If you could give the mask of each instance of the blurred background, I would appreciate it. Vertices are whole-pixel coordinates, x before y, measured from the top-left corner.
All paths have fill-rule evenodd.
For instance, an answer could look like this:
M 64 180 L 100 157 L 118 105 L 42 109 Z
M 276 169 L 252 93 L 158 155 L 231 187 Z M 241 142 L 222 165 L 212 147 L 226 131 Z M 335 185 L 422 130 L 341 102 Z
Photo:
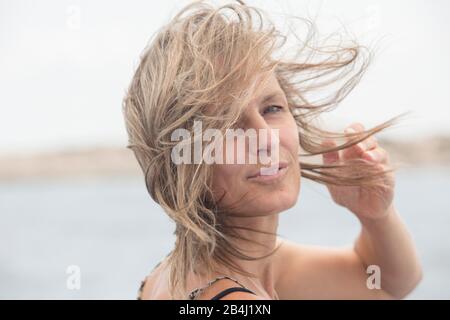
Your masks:
M 142 175 L 130 150 L 126 149 L 127 139 L 121 108 L 121 102 L 143 49 L 155 31 L 189 1 L 53 1 L 0 1 L 0 299 L 135 299 L 140 281 L 172 248 L 174 226 L 159 207 L 148 197 Z M 450 3 L 445 0 L 426 0 L 256 1 L 247 0 L 247 4 L 259 7 L 273 14 L 273 21 L 282 23 L 282 12 L 314 19 L 321 35 L 344 27 L 362 43 L 368 45 L 383 37 L 379 51 L 361 82 L 336 110 L 322 119 L 329 128 L 340 130 L 356 120 L 370 127 L 406 111 L 413 111 L 412 116 L 398 126 L 377 135 L 381 145 L 389 151 L 393 160 L 408 164 L 397 175 L 395 202 L 415 241 L 424 267 L 424 279 L 408 299 L 450 299 L 450 154 Z M 303 243 L 332 246 L 352 244 L 361 229 L 352 214 L 334 204 L 323 186 L 303 180 L 299 201 L 295 207 L 281 214 L 279 233 L 283 237 Z M 80 281 L 72 281 L 77 274 Z

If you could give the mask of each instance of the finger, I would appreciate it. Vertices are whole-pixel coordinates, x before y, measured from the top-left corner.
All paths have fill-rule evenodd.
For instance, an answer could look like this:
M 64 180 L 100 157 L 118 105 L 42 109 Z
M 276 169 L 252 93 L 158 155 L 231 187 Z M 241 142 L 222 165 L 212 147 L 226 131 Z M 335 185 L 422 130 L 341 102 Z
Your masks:
M 358 122 L 354 122 L 356 123 L 353 123 L 344 130 L 347 135 L 348 135 L 348 139 L 346 140 L 351 140 L 351 138 L 359 135 L 356 133 L 361 133 L 365 131 L 365 130 L 364 126 L 360 123 Z M 373 135 L 364 140 L 364 146 L 365 146 L 364 150 L 369 150 L 375 147 L 377 141 L 376 137 Z
M 322 154 L 324 164 L 331 164 L 339 161 L 339 152 L 338 150 L 336 151 L 329 152 Z M 332 140 L 325 140 L 320 144 L 324 147 L 328 148 L 332 148 L 336 146 L 335 142 Z
M 364 144 L 361 140 L 359 143 L 347 148 L 343 150 L 343 158 L 346 159 L 360 158 L 365 150 Z M 346 135 L 346 141 L 347 143 L 355 141 L 358 138 L 359 134 L 359 130 L 358 132 L 355 125 L 351 125 L 344 130 L 344 132 Z
M 383 148 L 379 147 L 376 148 L 371 150 L 364 153 L 363 157 L 368 160 L 374 162 L 386 164 L 388 163 L 388 153 Z
M 371 136 L 369 137 L 355 145 L 355 147 L 362 152 L 368 151 L 376 148 L 378 145 L 376 138 L 373 136 Z
M 373 135 L 360 142 L 359 143 L 347 148 L 343 152 L 343 158 L 348 159 L 362 157 L 365 151 L 375 149 L 378 145 L 377 140 Z M 351 126 L 345 129 L 345 133 L 347 134 L 347 142 L 351 142 L 355 140 L 355 136 L 359 135 Z
M 350 128 L 352 129 L 356 132 L 363 132 L 365 129 L 363 125 L 359 122 L 355 122 L 353 123 L 346 128 Z
M 367 151 L 374 149 L 378 147 L 378 142 L 375 136 L 371 136 L 361 142 L 362 143 L 363 143 L 364 150 Z
M 372 150 L 377 150 L 378 146 L 377 142 L 373 139 L 367 139 L 363 141 L 362 141 L 357 144 L 350 147 L 344 150 L 343 151 L 343 158 L 346 159 L 364 158 L 364 155 Z

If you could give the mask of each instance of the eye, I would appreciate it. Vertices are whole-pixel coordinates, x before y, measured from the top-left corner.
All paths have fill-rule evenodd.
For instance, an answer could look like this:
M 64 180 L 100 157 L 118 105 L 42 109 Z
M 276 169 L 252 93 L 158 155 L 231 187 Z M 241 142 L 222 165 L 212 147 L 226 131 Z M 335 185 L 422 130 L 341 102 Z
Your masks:
M 284 107 L 275 105 L 271 105 L 265 108 L 264 109 L 262 113 L 264 115 L 270 113 L 277 113 L 283 110 L 283 108 Z

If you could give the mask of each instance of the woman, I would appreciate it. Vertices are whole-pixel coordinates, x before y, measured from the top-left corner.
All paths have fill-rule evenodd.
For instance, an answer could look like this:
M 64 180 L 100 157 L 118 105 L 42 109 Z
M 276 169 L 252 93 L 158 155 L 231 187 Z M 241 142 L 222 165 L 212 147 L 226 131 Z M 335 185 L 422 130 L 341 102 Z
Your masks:
M 286 43 L 287 37 L 278 32 L 260 10 L 245 5 L 241 1 L 216 8 L 200 1 L 187 6 L 159 31 L 142 56 L 124 101 L 124 113 L 130 145 L 142 169 L 149 193 L 175 223 L 176 242 L 172 251 L 152 271 L 141 284 L 139 299 L 379 299 L 404 298 L 421 280 L 421 269 L 412 240 L 393 203 L 395 178 L 388 154 L 378 144 L 374 134 L 393 124 L 397 117 L 368 130 L 355 121 L 344 132 L 336 133 L 320 129 L 314 120 L 322 112 L 331 110 L 350 92 L 366 69 L 368 60 L 363 54 L 363 48 L 356 45 L 311 46 L 315 33 L 310 32 L 306 40 L 298 44 L 293 56 L 274 57 Z M 324 248 L 297 244 L 277 236 L 279 214 L 295 205 L 300 191 L 301 177 L 326 184 L 334 201 L 354 214 L 361 223 L 361 232 L 352 248 Z M 213 128 L 224 134 L 233 129 L 252 130 L 265 133 L 258 136 L 256 150 L 249 139 L 245 140 L 244 149 L 239 149 L 236 137 L 228 141 L 216 137 L 214 144 L 223 146 L 214 152 L 216 158 L 244 153 L 245 163 L 215 161 L 206 163 L 204 150 L 197 147 L 214 140 L 197 134 L 195 123 L 201 123 L 202 134 Z M 193 138 L 182 143 L 195 148 L 186 154 L 191 160 L 195 153 L 200 162 L 174 162 L 174 150 L 179 147 L 180 139 L 174 139 L 176 130 L 184 130 Z M 322 154 L 323 163 L 305 162 L 302 158 Z M 253 151 L 259 160 L 254 164 L 247 160 Z M 373 279 L 369 279 L 368 270 L 374 270 Z M 322 91 L 332 92 L 327 96 L 320 96 Z M 322 97 L 314 102 L 311 95 Z M 264 163 L 262 155 L 271 158 Z

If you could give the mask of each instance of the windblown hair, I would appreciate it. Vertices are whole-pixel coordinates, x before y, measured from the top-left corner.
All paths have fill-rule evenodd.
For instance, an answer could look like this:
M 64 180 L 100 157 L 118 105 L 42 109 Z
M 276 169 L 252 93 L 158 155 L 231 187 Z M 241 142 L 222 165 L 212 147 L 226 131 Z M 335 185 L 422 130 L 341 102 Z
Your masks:
M 187 299 L 186 277 L 191 273 L 211 274 L 216 263 L 222 264 L 246 276 L 251 276 L 232 262 L 231 257 L 252 260 L 265 258 L 248 256 L 230 243 L 231 237 L 240 237 L 232 226 L 227 225 L 226 212 L 212 196 L 211 183 L 211 164 L 173 164 L 170 153 L 177 142 L 172 141 L 171 134 L 176 129 L 182 128 L 192 131 L 194 121 L 201 120 L 203 129 L 214 128 L 224 131 L 237 123 L 243 109 L 261 86 L 257 76 L 264 75 L 263 82 L 273 71 L 286 95 L 291 112 L 298 126 L 301 149 L 306 152 L 299 156 L 308 157 L 347 148 L 392 125 L 399 117 L 394 118 L 364 132 L 353 134 L 350 140 L 330 149 L 320 143 L 326 138 L 336 139 L 345 138 L 344 134 L 324 130 L 314 123 L 319 114 L 332 110 L 354 88 L 367 68 L 370 59 L 365 48 L 352 41 L 347 46 L 341 43 L 331 44 L 330 37 L 325 44 L 316 44 L 316 34 L 313 23 L 308 20 L 294 17 L 309 28 L 304 40 L 296 36 L 297 41 L 287 54 L 275 57 L 285 47 L 288 37 L 280 32 L 261 10 L 247 5 L 240 1 L 218 7 L 198 1 L 188 5 L 156 33 L 143 54 L 123 102 L 123 108 L 129 140 L 128 147 L 132 149 L 143 171 L 148 192 L 175 223 L 176 243 L 168 258 L 170 267 L 169 288 L 173 299 Z M 379 173 L 365 160 L 351 161 L 329 165 L 305 162 L 299 157 L 302 177 L 324 184 L 368 186 L 384 186 Z M 384 173 L 395 170 L 389 167 Z

